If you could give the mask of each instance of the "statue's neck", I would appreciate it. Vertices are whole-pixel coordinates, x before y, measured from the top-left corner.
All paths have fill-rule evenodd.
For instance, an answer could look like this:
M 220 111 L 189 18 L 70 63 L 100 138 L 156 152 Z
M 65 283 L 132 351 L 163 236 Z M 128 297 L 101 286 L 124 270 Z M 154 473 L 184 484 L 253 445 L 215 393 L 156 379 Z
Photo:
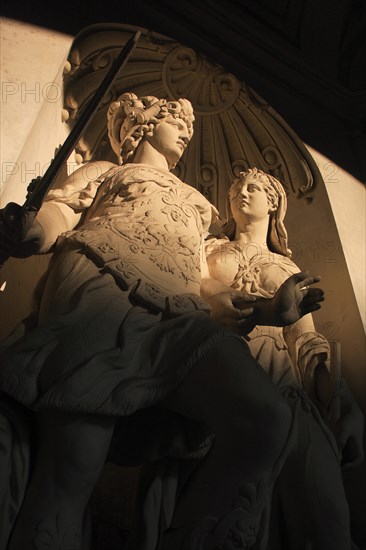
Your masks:
M 139 145 L 135 154 L 133 162 L 136 163 L 147 164 L 158 168 L 162 168 L 169 171 L 169 168 L 167 160 L 164 155 L 156 150 L 150 143 L 146 141 L 142 141 Z
M 269 217 L 264 219 L 258 220 L 247 220 L 236 224 L 235 240 L 242 244 L 256 243 L 258 245 L 262 246 L 266 246 L 269 221 Z

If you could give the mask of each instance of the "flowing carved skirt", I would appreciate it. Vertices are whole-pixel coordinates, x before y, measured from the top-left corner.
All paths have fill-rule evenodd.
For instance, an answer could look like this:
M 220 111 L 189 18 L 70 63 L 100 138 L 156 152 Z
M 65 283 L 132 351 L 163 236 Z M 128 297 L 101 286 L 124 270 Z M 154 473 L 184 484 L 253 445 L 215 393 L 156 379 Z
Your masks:
M 130 290 L 121 290 L 112 275 L 105 273 L 79 251 L 63 249 L 54 259 L 46 281 L 40 309 L 38 326 L 27 335 L 2 354 L 0 366 L 0 389 L 31 409 L 54 408 L 71 412 L 97 413 L 106 415 L 125 416 L 130 415 L 136 411 L 158 403 L 180 383 L 194 364 L 214 342 L 222 338 L 226 332 L 211 322 L 206 312 L 197 311 L 170 318 L 163 312 L 154 312 L 132 300 Z
M 206 312 L 197 310 L 174 317 L 137 302 L 131 289 L 123 290 L 110 273 L 106 273 L 79 250 L 65 248 L 56 251 L 44 282 L 36 327 L 17 340 L 11 337 L 0 346 L 0 515 L 3 521 L 0 546 L 6 548 L 7 540 L 23 499 L 29 472 L 31 448 L 30 438 L 32 418 L 39 410 L 56 409 L 70 413 L 102 414 L 117 417 L 116 426 L 110 452 L 110 459 L 123 465 L 139 464 L 167 456 L 186 457 L 199 457 L 205 455 L 213 439 L 204 425 L 158 407 L 159 403 L 180 384 L 189 371 L 214 343 L 227 336 L 238 338 L 214 324 Z
M 116 430 L 123 438 L 123 457 L 119 457 L 120 463 L 131 464 L 163 456 L 173 447 L 176 455 L 188 455 L 207 443 L 207 432 L 197 423 L 159 409 L 158 404 L 180 384 L 189 371 L 214 343 L 225 337 L 239 338 L 213 323 L 206 312 L 197 310 L 177 316 L 172 316 L 137 303 L 132 290 L 122 290 L 111 274 L 105 272 L 79 250 L 65 247 L 56 252 L 46 278 L 39 310 L 38 326 L 0 354 L 0 390 L 27 408 L 36 411 L 44 409 L 57 409 L 67 412 L 109 415 L 119 418 Z M 247 346 L 243 342 L 243 349 L 249 354 Z

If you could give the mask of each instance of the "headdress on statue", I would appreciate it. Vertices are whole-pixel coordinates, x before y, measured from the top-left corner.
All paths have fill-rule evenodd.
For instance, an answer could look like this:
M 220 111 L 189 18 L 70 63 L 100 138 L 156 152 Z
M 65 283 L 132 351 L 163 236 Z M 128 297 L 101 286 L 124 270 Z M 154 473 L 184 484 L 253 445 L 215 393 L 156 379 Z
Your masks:
M 118 161 L 121 165 L 132 161 L 135 152 L 142 138 L 148 133 L 153 131 L 154 126 L 162 119 L 169 116 L 181 119 L 187 124 L 190 139 L 193 134 L 193 126 L 194 116 L 192 106 L 189 100 L 185 99 L 172 100 L 160 99 L 153 96 L 144 96 L 140 98 L 133 93 L 124 93 L 115 101 L 110 106 L 107 113 L 108 123 L 108 133 L 111 145 L 118 158 Z
M 284 223 L 284 219 L 287 208 L 287 201 L 286 194 L 282 185 L 275 177 L 256 168 L 251 168 L 245 171 L 240 172 L 239 176 L 234 180 L 228 192 L 227 199 L 227 222 L 224 229 L 226 235 L 231 239 L 235 237 L 235 222 L 231 209 L 230 200 L 234 190 L 248 178 L 261 181 L 264 185 L 264 189 L 267 195 L 267 199 L 269 203 L 274 209 L 270 214 L 267 242 L 268 248 L 273 252 L 286 256 L 291 256 L 291 251 L 288 247 L 288 238 L 286 229 Z

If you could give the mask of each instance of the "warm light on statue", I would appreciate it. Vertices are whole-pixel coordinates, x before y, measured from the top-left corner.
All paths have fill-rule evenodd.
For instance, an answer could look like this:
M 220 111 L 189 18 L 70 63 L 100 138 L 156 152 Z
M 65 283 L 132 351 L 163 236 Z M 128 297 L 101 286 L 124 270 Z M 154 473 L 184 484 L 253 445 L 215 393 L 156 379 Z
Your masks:
M 282 223 L 268 221 L 269 211 L 284 214 L 285 195 L 278 180 L 263 174 L 240 185 L 229 201 L 236 225 L 235 240 L 248 233 L 244 220 L 257 231 L 250 237 L 260 241 L 269 228 L 282 256 L 275 252 L 263 270 L 266 285 L 260 281 L 261 270 L 242 270 L 228 250 L 225 277 L 232 272 L 238 287 L 233 291 L 228 280 L 222 281 L 218 262 L 201 262 L 204 238 L 217 211 L 201 193 L 171 174 L 193 135 L 194 114 L 190 101 L 139 97 L 129 91 L 112 104 L 108 112 L 108 131 L 119 165 L 103 160 L 82 166 L 60 186 L 50 191 L 37 215 L 18 218 L 11 208 L 3 210 L 3 242 L 20 256 L 53 251 L 53 257 L 43 285 L 37 316 L 24 335 L 2 347 L 0 375 L 4 415 L 8 420 L 2 433 L 9 445 L 11 433 L 30 432 L 22 414 L 32 415 L 38 446 L 31 478 L 25 479 L 25 470 L 16 460 L 20 448 L 26 458 L 30 453 L 28 438 L 15 441 L 8 454 L 19 490 L 15 500 L 5 479 L 2 506 L 7 521 L 4 539 L 7 550 L 16 550 L 32 545 L 38 549 L 47 542 L 66 550 L 69 543 L 80 549 L 89 535 L 83 530 L 85 509 L 110 449 L 120 464 L 138 464 L 172 458 L 201 458 L 183 493 L 177 493 L 168 526 L 159 534 L 161 549 L 195 548 L 213 550 L 223 544 L 248 548 L 265 542 L 269 535 L 268 513 L 275 484 L 287 490 L 293 486 L 293 463 L 303 475 L 305 461 L 319 482 L 314 492 L 304 485 L 307 476 L 296 478 L 300 492 L 327 508 L 329 484 L 320 481 L 326 474 L 336 492 L 335 504 L 322 519 L 321 530 L 316 518 L 297 523 L 303 540 L 341 550 L 350 542 L 347 507 L 341 479 L 336 442 L 317 408 L 303 391 L 304 387 L 316 396 L 326 410 L 330 399 L 327 372 L 323 367 L 328 344 L 307 325 L 304 342 L 300 333 L 299 358 L 288 370 L 288 375 L 298 363 L 302 379 L 291 378 L 282 386 L 265 373 L 252 356 L 244 337 L 254 326 L 283 328 L 284 334 L 320 307 L 324 293 L 312 285 L 320 279 L 300 270 L 287 259 L 286 232 Z M 340 388 L 341 420 L 349 413 L 353 420 L 342 434 L 341 452 L 350 439 L 358 450 L 352 461 L 359 461 L 359 411 L 344 385 Z M 249 302 L 242 293 L 244 280 L 256 289 Z M 319 454 L 307 456 L 310 441 L 323 449 L 319 465 Z M 307 334 L 317 341 L 315 354 L 309 353 Z M 313 375 L 319 368 L 319 380 L 312 386 Z M 338 528 L 324 529 L 325 520 Z M 310 427 L 307 440 L 299 436 Z M 245 191 L 256 199 L 243 199 Z

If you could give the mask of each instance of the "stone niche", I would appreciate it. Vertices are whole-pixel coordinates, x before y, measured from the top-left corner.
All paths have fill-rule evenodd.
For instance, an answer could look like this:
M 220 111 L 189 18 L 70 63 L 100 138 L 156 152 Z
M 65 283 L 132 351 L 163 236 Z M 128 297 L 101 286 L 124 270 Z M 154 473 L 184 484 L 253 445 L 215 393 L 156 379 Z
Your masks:
M 142 33 L 132 57 L 113 85 L 69 161 L 68 172 L 87 161 L 102 159 L 116 162 L 106 131 L 106 107 L 123 92 L 132 91 L 140 95 L 152 95 L 175 99 L 186 97 L 193 103 L 196 119 L 193 139 L 175 170 L 176 175 L 199 190 L 219 209 L 221 216 L 225 217 L 226 195 L 233 176 L 245 169 L 255 166 L 274 175 L 282 182 L 288 196 L 288 212 L 285 220 L 294 260 L 301 268 L 322 276 L 322 284 L 327 298 L 321 310 L 314 315 L 317 330 L 331 342 L 340 342 L 343 374 L 365 413 L 365 367 L 366 363 L 363 328 L 355 294 L 323 178 L 317 163 L 299 138 L 272 107 L 243 82 L 197 52 L 171 39 L 141 28 Z M 44 162 L 51 160 L 52 152 L 46 159 L 44 151 L 57 148 L 61 136 L 68 133 L 99 85 L 114 59 L 136 28 L 120 24 L 104 24 L 86 28 L 75 39 L 64 67 L 63 86 L 63 105 L 53 106 L 52 117 L 58 108 L 58 120 L 54 124 L 55 131 L 37 138 Z M 26 185 L 15 173 L 5 188 L 3 196 L 4 203 L 12 198 L 15 184 L 18 196 L 25 196 Z M 7 332 L 10 325 L 21 318 L 19 311 L 13 311 L 8 297 L 4 295 L 4 307 L 8 306 L 9 311 L 3 331 Z M 22 276 L 19 271 L 20 260 L 13 260 L 6 266 L 8 277 L 14 285 Z M 45 265 L 27 260 L 26 265 L 34 285 Z M 49 127 L 50 111 L 42 109 L 35 124 L 39 127 Z M 363 492 L 361 483 L 360 496 L 353 495 L 357 517 Z M 103 473 L 108 477 L 110 469 Z
M 342 369 L 360 402 L 364 401 L 363 387 L 365 358 L 364 337 L 360 315 L 338 232 L 322 175 L 316 162 L 304 144 L 275 110 L 243 82 L 203 56 L 167 37 L 142 29 L 142 34 L 132 57 L 115 82 L 69 160 L 67 169 L 69 173 L 86 161 L 102 159 L 116 161 L 106 133 L 106 112 L 108 104 L 124 91 L 134 91 L 138 94 L 172 98 L 187 97 L 193 103 L 196 119 L 193 139 L 175 170 L 176 175 L 199 190 L 219 209 L 221 216 L 225 217 L 227 190 L 234 175 L 247 168 L 255 166 L 275 175 L 284 185 L 288 199 L 288 211 L 286 221 L 294 261 L 301 267 L 321 276 L 327 299 L 322 309 L 314 315 L 317 329 L 331 341 L 340 341 L 342 351 Z M 31 166 L 29 179 L 42 173 L 108 70 L 115 57 L 136 28 L 128 25 L 106 24 L 87 27 L 74 40 L 67 60 L 55 80 L 56 86 L 63 86 L 63 102 L 44 100 L 13 171 L 3 189 L 2 205 L 11 200 L 20 202 L 24 199 L 28 180 L 18 167 Z M 14 320 L 11 316 L 3 323 L 2 332 L 8 332 Z M 11 282 L 20 278 L 18 267 L 8 278 Z M 43 262 L 39 258 L 36 262 L 39 271 L 43 270 Z M 22 262 L 27 268 L 29 260 Z

